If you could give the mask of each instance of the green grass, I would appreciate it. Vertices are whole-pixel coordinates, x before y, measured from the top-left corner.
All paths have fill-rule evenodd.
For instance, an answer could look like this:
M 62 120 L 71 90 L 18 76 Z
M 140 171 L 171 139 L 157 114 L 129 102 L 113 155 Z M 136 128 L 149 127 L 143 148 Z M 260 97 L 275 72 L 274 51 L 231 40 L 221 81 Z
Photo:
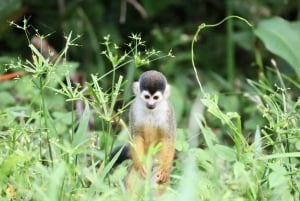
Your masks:
M 5 82 L 0 86 L 5 101 L 1 100 L 0 115 L 0 200 L 64 201 L 75 200 L 211 200 L 299 200 L 300 196 L 299 160 L 300 156 L 300 133 L 299 100 L 286 85 L 293 87 L 300 85 L 277 71 L 260 76 L 259 81 L 249 80 L 247 87 L 243 93 L 251 101 L 250 106 L 263 121 L 256 121 L 257 129 L 250 134 L 245 132 L 241 115 L 234 111 L 224 111 L 220 106 L 219 95 L 206 92 L 200 81 L 201 103 L 206 109 L 203 114 L 196 114 L 193 118 L 197 123 L 200 133 L 198 137 L 204 140 L 201 148 L 191 146 L 187 128 L 178 128 L 176 148 L 179 152 L 172 173 L 170 189 L 164 196 L 154 199 L 146 186 L 143 196 L 133 199 L 127 194 L 123 182 L 130 162 L 126 162 L 110 172 L 112 164 L 108 157 L 114 145 L 126 143 L 128 131 L 125 112 L 130 104 L 131 85 L 135 69 L 154 60 L 165 57 L 153 50 L 145 50 L 145 44 L 138 35 L 131 35 L 130 51 L 120 54 L 118 46 L 111 43 L 110 38 L 106 37 L 103 42 L 106 49 L 103 54 L 111 62 L 111 70 L 103 75 L 91 75 L 89 81 L 83 86 L 71 84 L 70 74 L 76 70 L 77 64 L 65 60 L 66 50 L 75 43 L 70 34 L 66 39 L 67 46 L 60 55 L 60 62 L 51 63 L 41 55 L 34 46 L 29 45 L 33 56 L 32 61 L 20 61 L 13 63 L 8 67 L 26 70 L 28 74 L 18 79 Z M 82 101 L 85 105 L 82 115 L 78 117 L 75 109 L 76 101 Z M 88 126 L 91 115 L 95 118 L 97 126 L 95 131 L 89 131 Z M 105 89 L 100 83 L 104 77 L 111 81 L 111 86 Z M 213 128 L 205 117 L 209 114 L 214 117 L 215 123 Z M 230 140 L 226 140 L 216 134 L 217 130 Z M 125 70 L 126 76 L 118 75 L 120 69 Z M 115 109 L 118 102 L 125 100 L 119 107 Z M 114 127 L 114 121 L 122 128 Z

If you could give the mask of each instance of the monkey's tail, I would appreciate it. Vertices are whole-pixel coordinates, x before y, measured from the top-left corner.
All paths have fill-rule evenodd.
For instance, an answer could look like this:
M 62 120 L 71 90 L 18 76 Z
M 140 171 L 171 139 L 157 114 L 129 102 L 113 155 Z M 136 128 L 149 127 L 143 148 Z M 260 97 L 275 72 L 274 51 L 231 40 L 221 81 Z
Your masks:
M 119 146 L 113 149 L 112 153 L 110 155 L 109 161 L 110 159 L 110 161 L 116 157 L 118 158 L 116 160 L 112 167 L 114 168 L 115 167 L 122 163 L 124 161 L 131 158 L 129 152 L 129 145 L 123 145 Z

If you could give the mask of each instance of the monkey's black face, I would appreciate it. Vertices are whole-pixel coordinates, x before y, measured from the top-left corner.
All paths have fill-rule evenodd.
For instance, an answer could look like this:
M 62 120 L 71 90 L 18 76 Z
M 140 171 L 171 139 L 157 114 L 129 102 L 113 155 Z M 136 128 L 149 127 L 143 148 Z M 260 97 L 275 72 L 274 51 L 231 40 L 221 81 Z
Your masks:
M 144 100 L 146 108 L 151 110 L 155 109 L 157 105 L 162 99 L 162 93 L 159 91 L 155 92 L 154 94 L 150 94 L 148 91 L 144 91 L 141 93 L 141 97 L 143 101 Z

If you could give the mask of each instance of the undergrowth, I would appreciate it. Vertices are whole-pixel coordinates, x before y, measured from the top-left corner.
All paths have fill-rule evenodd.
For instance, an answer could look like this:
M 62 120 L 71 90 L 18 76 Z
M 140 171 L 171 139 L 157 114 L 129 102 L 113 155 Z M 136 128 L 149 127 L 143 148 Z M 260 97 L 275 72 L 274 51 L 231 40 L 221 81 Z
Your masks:
M 163 55 L 155 50 L 147 50 L 139 35 L 130 36 L 131 42 L 125 46 L 130 50 L 121 54 L 118 45 L 112 43 L 109 36 L 105 37 L 103 45 L 106 49 L 102 53 L 110 62 L 112 70 L 103 75 L 91 75 L 90 80 L 83 84 L 72 83 L 71 76 L 79 64 L 67 61 L 67 50 L 77 42 L 70 33 L 66 38 L 66 46 L 55 62 L 51 62 L 40 53 L 38 49 L 29 42 L 29 47 L 32 53 L 32 60 L 14 62 L 6 67 L 26 71 L 27 74 L 18 79 L 5 82 L 0 86 L 2 91 L 0 117 L 0 153 L 0 183 L 2 200 L 37 200 L 41 201 L 92 200 L 135 200 L 127 194 L 123 182 L 127 172 L 128 163 L 121 164 L 116 170 L 111 171 L 113 161 L 108 161 L 113 146 L 127 141 L 116 137 L 117 134 L 124 137 L 128 134 L 127 123 L 123 115 L 130 103 L 131 85 L 136 68 L 172 54 Z M 205 148 L 189 147 L 188 130 L 184 128 L 178 129 L 176 148 L 180 152 L 175 160 L 169 192 L 156 200 L 300 200 L 300 182 L 299 165 L 300 151 L 299 111 L 300 99 L 294 96 L 293 89 L 287 88 L 286 83 L 293 87 L 300 86 L 275 70 L 259 76 L 259 81 L 247 80 L 249 89 L 243 94 L 252 101 L 257 112 L 264 120 L 263 124 L 257 124 L 257 129 L 247 139 L 243 130 L 243 122 L 239 113 L 232 111 L 224 111 L 218 106 L 219 95 L 207 93 L 201 88 L 201 104 L 206 108 L 205 112 L 213 115 L 219 122 L 219 129 L 232 140 L 233 146 L 224 143 L 215 133 L 201 113 L 194 115 L 205 144 Z M 102 79 L 109 76 L 111 81 L 110 87 L 104 88 L 101 84 Z M 90 120 L 94 118 L 99 126 L 93 130 L 89 129 Z M 153 200 L 152 195 L 145 193 L 143 197 L 136 198 L 136 200 Z M 119 69 L 126 69 L 125 77 L 118 73 Z M 76 110 L 77 103 L 84 106 L 81 112 Z M 27 34 L 28 27 L 25 22 L 21 28 Z

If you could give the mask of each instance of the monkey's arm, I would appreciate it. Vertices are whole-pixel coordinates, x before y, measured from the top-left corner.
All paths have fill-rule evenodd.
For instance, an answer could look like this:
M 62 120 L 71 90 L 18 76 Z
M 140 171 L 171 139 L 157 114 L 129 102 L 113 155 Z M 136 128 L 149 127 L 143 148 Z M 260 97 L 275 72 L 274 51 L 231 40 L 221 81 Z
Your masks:
M 161 140 L 162 146 L 160 153 L 160 160 L 161 160 L 159 173 L 157 175 L 157 183 L 163 183 L 167 181 L 170 175 L 171 170 L 175 154 L 175 150 L 176 130 L 176 121 L 174 112 L 173 108 L 169 105 L 169 115 L 168 124 L 167 122 L 168 128 L 164 130 L 163 129 L 162 136 L 163 136 Z
M 162 140 L 162 145 L 160 153 L 160 161 L 161 159 L 160 166 L 160 170 L 157 175 L 157 183 L 165 183 L 168 179 L 169 178 L 172 166 L 175 153 L 175 138 L 171 137 L 164 137 Z
M 143 161 L 144 159 L 144 154 L 145 156 L 144 149 L 144 140 L 142 136 L 140 135 L 134 135 L 132 138 L 131 146 L 130 151 L 131 156 L 133 161 L 134 168 L 137 170 L 141 171 L 141 175 L 144 177 L 146 177 L 146 169 Z

